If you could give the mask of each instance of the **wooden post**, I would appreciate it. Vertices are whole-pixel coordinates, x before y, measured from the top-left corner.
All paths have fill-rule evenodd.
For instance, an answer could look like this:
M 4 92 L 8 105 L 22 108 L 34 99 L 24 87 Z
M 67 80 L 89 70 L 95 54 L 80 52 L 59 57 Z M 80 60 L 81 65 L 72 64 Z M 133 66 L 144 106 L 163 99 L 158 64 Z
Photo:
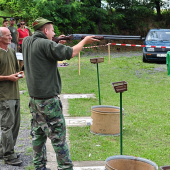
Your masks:
M 110 63 L 110 44 L 108 44 L 108 49 L 109 61 L 109 65 Z
M 80 51 L 79 53 L 79 76 L 80 74 Z
M 17 62 L 18 60 L 18 65 L 20 69 L 20 64 L 18 59 Z
M 23 60 L 19 60 L 20 71 L 22 71 L 22 70 L 23 64 L 24 66 Z

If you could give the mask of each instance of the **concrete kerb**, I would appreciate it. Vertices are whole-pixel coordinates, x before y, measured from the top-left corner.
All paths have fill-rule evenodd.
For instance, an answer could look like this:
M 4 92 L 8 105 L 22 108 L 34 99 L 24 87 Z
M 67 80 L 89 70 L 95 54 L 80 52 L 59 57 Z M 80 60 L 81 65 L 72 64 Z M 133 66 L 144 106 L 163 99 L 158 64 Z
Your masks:
M 70 126 L 85 126 L 91 123 L 91 117 L 69 117 L 68 110 L 69 105 L 68 103 L 68 99 L 81 98 L 95 98 L 95 95 L 93 94 L 62 94 L 59 96 L 62 102 L 63 106 L 63 113 L 65 117 L 66 124 L 66 128 Z M 74 164 L 74 170 L 104 170 L 105 168 L 105 161 L 76 161 L 72 163 Z M 46 147 L 47 149 L 47 168 L 49 168 L 52 170 L 56 170 L 57 168 L 56 156 L 53 148 L 49 139 L 47 139 Z M 66 138 L 69 148 L 70 146 L 68 129 L 67 130 Z

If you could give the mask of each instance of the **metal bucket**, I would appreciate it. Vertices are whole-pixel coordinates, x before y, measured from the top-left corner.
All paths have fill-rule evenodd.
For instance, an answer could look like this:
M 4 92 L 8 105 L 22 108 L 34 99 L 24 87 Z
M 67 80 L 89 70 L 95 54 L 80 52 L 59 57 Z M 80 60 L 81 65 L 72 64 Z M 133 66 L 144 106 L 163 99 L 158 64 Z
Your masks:
M 119 107 L 104 105 L 97 105 L 99 106 L 95 106 L 91 107 L 91 117 L 93 121 L 93 122 L 90 128 L 90 131 L 95 134 L 104 135 L 120 135 L 120 109 Z M 123 113 L 123 108 L 122 111 Z
M 138 157 L 122 155 L 115 155 L 117 156 L 112 156 L 107 158 L 105 162 L 106 162 L 105 167 L 106 170 L 158 170 L 158 168 L 157 164 L 147 159 L 142 158 Z
M 170 166 L 161 166 L 160 169 L 163 170 L 170 170 Z

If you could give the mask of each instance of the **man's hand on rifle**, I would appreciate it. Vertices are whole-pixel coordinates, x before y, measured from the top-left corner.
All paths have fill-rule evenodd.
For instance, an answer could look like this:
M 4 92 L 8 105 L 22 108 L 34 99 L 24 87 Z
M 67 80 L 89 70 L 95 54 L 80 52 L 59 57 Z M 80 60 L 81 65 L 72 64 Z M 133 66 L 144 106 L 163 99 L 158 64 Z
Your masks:
M 61 44 L 65 44 L 66 42 L 66 40 L 60 40 L 59 43 Z M 58 37 L 65 37 L 65 35 L 61 35 Z
M 101 41 L 100 40 L 93 38 L 96 36 L 87 36 L 81 41 L 84 41 L 85 44 L 90 44 L 97 41 Z
M 85 44 L 90 44 L 97 41 L 97 42 L 101 40 L 99 40 L 94 38 L 96 36 L 87 36 L 82 40 L 77 44 L 78 45 L 73 46 L 73 49 L 72 58 L 80 52 Z

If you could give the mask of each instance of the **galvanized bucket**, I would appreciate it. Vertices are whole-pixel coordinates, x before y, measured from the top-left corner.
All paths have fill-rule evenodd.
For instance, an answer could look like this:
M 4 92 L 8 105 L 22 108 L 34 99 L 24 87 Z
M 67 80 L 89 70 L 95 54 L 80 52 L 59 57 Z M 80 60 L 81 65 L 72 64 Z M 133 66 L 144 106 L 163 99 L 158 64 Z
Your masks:
M 122 155 L 115 155 L 117 156 L 112 156 L 107 158 L 105 162 L 106 162 L 105 167 L 106 170 L 158 170 L 158 168 L 157 164 L 147 159 L 138 157 Z
M 104 105 L 97 105 L 99 106 L 95 106 L 91 107 L 91 117 L 93 121 L 93 122 L 90 128 L 90 131 L 95 134 L 104 135 L 120 135 L 120 107 Z
M 160 169 L 163 170 L 170 170 L 170 165 L 168 166 L 161 166 Z

